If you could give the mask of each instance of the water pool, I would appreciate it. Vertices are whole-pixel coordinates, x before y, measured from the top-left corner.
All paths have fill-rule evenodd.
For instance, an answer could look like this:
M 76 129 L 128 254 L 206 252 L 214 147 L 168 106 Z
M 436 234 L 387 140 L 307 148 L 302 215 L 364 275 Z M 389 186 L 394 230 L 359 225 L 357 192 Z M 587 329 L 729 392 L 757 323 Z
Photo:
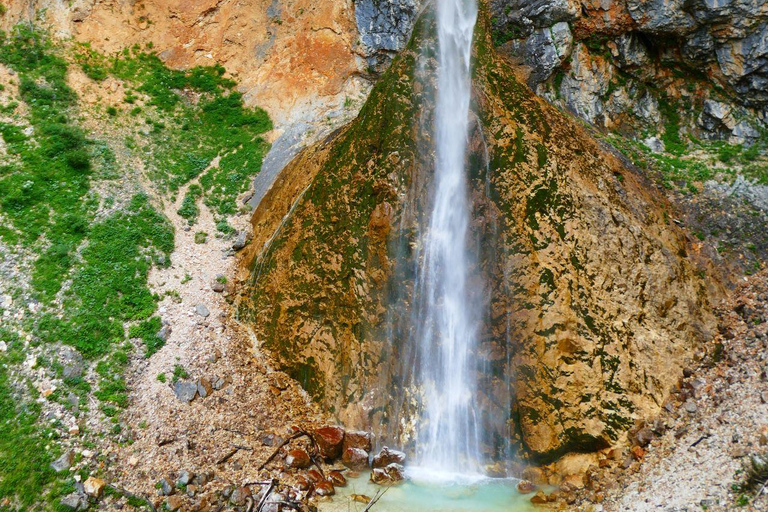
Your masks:
M 522 495 L 516 489 L 517 479 L 509 478 L 492 478 L 480 475 L 463 475 L 452 473 L 443 473 L 415 467 L 406 469 L 407 481 L 388 488 L 379 501 L 371 508 L 371 512 L 527 512 L 536 509 L 530 502 L 531 495 Z M 366 508 L 366 503 L 355 501 L 353 495 L 373 497 L 377 491 L 385 488 L 371 483 L 367 471 L 356 478 L 349 479 L 347 487 L 338 487 L 332 500 L 318 503 L 319 512 L 361 512 Z

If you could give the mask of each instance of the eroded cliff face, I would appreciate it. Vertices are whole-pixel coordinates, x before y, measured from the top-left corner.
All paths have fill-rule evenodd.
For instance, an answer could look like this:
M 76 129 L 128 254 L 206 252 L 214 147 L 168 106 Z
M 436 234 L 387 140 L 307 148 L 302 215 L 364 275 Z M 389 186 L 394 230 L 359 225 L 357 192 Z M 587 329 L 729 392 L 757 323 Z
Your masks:
M 704 267 L 697 266 L 697 247 L 672 221 L 674 209 L 642 176 L 597 142 L 582 128 L 522 86 L 509 64 L 495 54 L 486 24 L 480 24 L 475 51 L 475 123 L 471 135 L 470 173 L 474 216 L 471 239 L 482 245 L 480 267 L 490 287 L 476 292 L 487 310 L 486 328 L 480 335 L 483 368 L 478 369 L 485 395 L 477 398 L 489 435 L 485 442 L 489 457 L 503 457 L 512 442 L 534 459 L 544 463 L 570 451 L 592 451 L 617 443 L 628 428 L 658 411 L 682 374 L 684 365 L 706 352 L 714 322 L 709 303 L 718 286 L 708 286 Z M 374 428 L 406 445 L 412 433 L 412 413 L 419 391 L 411 388 L 403 370 L 409 364 L 398 319 L 409 312 L 413 244 L 420 243 L 413 233 L 431 180 L 430 82 L 419 79 L 435 67 L 429 40 L 419 28 L 413 40 L 376 85 L 356 121 L 295 159 L 254 215 L 255 238 L 246 261 L 253 280 L 241 303 L 241 315 L 251 321 L 257 338 L 314 397 L 348 425 Z

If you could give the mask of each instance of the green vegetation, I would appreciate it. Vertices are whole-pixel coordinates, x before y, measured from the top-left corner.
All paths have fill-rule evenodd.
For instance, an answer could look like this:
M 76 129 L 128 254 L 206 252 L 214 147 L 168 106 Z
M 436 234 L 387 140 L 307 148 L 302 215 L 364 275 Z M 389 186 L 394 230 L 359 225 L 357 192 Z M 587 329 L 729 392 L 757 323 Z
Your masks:
M 197 201 L 202 195 L 202 188 L 196 184 L 191 184 L 188 189 L 182 202 L 182 206 L 177 212 L 181 217 L 186 219 L 190 226 L 195 224 L 196 221 L 199 214 L 199 209 L 197 205 Z
M 753 455 L 744 466 L 740 483 L 734 485 L 734 491 L 740 493 L 737 499 L 737 506 L 744 506 L 748 504 L 758 491 L 762 491 L 768 480 L 768 456 L 764 454 L 762 455 Z

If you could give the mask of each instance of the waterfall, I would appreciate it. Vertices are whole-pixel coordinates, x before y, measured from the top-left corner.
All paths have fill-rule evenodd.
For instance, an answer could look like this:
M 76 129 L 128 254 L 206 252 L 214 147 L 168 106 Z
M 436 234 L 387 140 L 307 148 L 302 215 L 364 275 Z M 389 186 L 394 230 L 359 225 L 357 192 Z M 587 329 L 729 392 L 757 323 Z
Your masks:
M 418 432 L 419 461 L 422 466 L 448 471 L 463 472 L 476 470 L 478 462 L 478 427 L 473 405 L 476 394 L 476 351 L 478 328 L 481 321 L 480 308 L 469 299 L 470 269 L 473 263 L 473 256 L 468 248 L 468 232 L 471 211 L 465 162 L 467 150 L 471 91 L 471 51 L 477 8 L 475 0 L 437 0 L 438 61 L 434 137 L 435 160 L 433 194 L 427 228 L 422 241 L 422 255 L 417 273 L 415 304 L 416 340 L 420 353 L 416 369 L 416 378 L 423 391 L 422 425 Z

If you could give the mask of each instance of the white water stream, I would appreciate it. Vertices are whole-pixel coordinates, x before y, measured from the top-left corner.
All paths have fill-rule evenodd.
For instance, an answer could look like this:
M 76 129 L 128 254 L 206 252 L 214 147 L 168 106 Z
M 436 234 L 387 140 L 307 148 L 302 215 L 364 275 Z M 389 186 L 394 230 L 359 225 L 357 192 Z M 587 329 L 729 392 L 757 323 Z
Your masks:
M 474 29 L 477 17 L 476 0 L 437 0 L 436 9 L 439 53 L 434 133 L 436 159 L 434 173 L 434 194 L 429 222 L 425 235 L 421 265 L 417 275 L 416 318 L 420 356 L 415 375 L 424 392 L 421 427 L 417 439 L 419 464 L 423 467 L 461 473 L 476 472 L 478 457 L 478 434 L 473 402 L 476 395 L 475 358 L 477 330 L 481 320 L 480 310 L 469 301 L 468 285 L 469 269 L 473 262 L 468 250 L 467 234 L 471 215 L 465 164 L 466 159 L 471 91 L 471 52 Z

